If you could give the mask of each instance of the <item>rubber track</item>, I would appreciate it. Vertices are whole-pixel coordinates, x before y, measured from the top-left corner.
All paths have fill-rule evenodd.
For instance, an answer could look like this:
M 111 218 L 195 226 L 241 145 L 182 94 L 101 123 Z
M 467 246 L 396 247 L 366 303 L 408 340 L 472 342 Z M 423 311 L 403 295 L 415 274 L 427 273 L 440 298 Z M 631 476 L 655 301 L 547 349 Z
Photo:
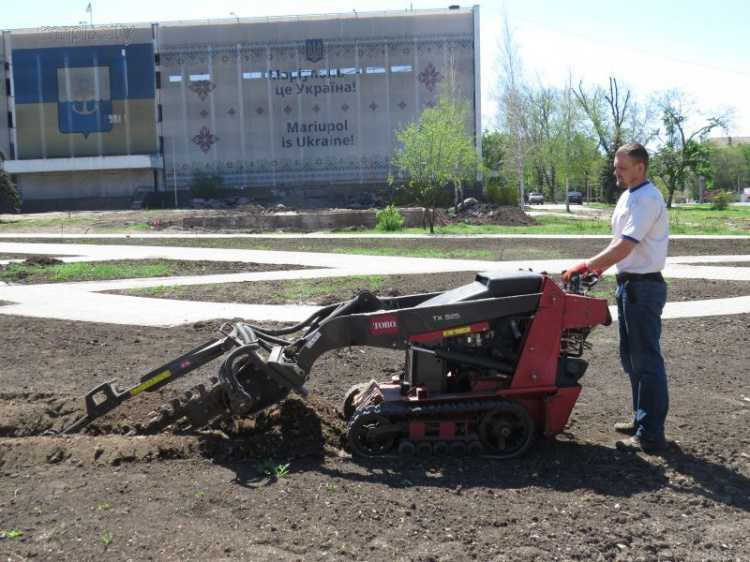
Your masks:
M 380 404 L 366 407 L 355 413 L 350 420 L 348 428 L 352 427 L 356 420 L 365 415 L 378 414 L 385 416 L 394 423 L 407 422 L 414 419 L 439 417 L 434 421 L 445 421 L 463 412 L 476 413 L 483 413 L 515 402 L 509 400 L 492 398 L 493 399 L 466 401 L 418 403 L 411 403 L 404 401 L 384 402 Z M 507 459 L 503 456 L 484 454 L 477 458 L 486 459 Z M 374 458 L 402 458 L 397 454 L 384 454 Z

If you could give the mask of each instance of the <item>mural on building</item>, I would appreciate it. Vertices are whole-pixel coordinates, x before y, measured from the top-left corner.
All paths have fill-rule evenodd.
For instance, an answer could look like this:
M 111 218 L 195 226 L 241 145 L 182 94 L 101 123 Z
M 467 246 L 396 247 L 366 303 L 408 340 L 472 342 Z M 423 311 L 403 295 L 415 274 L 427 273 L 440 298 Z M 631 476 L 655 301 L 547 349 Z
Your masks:
M 240 186 L 338 182 L 381 182 L 387 178 L 397 127 L 417 118 L 425 106 L 434 106 L 449 67 L 458 75 L 462 93 L 473 102 L 475 93 L 473 12 L 465 12 L 448 18 L 413 14 L 334 19 L 310 22 L 287 21 L 195 26 L 160 24 L 158 34 L 162 80 L 164 155 L 168 185 L 186 186 L 195 170 L 218 172 L 224 177 L 225 185 Z
M 465 99 L 474 103 L 473 128 L 480 132 L 476 67 L 478 8 L 217 21 L 65 26 L 0 33 L 0 79 L 7 75 L 6 92 L 0 95 L 0 149 L 8 149 L 26 199 L 65 199 L 80 197 L 126 197 L 145 187 L 176 192 L 187 188 L 197 171 L 219 173 L 227 188 L 271 190 L 299 187 L 303 197 L 359 190 L 358 184 L 382 184 L 387 177 L 397 128 L 418 118 L 424 108 L 434 106 L 449 75 Z M 91 156 L 128 156 L 78 164 L 70 159 Z
M 12 36 L 18 159 L 145 154 L 156 153 L 155 72 L 153 43 L 125 44 L 133 35 L 106 36 L 99 30 L 92 41 L 121 40 L 121 44 L 84 44 L 90 42 L 62 32 L 49 32 Z M 38 46 L 30 48 L 17 48 L 18 43 Z

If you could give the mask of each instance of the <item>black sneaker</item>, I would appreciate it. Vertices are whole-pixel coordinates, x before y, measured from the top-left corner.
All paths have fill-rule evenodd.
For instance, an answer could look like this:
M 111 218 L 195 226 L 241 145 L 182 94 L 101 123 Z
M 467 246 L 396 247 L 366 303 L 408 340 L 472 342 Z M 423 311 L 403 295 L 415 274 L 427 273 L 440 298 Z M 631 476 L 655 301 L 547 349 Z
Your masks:
M 627 435 L 635 435 L 638 429 L 638 425 L 631 421 L 629 422 L 618 422 L 614 424 L 614 428 L 616 432 L 621 433 Z
M 616 441 L 615 445 L 618 450 L 622 452 L 635 453 L 639 452 L 650 453 L 658 453 L 666 451 L 669 447 L 668 441 L 664 438 L 657 440 L 648 440 L 636 435 L 634 435 L 628 439 Z

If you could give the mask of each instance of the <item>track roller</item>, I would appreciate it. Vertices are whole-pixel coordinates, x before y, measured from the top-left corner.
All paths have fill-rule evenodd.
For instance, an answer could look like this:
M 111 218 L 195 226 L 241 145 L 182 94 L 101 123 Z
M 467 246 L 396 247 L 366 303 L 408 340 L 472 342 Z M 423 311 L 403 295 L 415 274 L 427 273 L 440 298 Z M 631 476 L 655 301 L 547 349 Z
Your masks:
M 416 455 L 421 458 L 427 458 L 433 455 L 433 448 L 430 442 L 426 441 L 421 441 L 416 444 Z
M 477 441 L 472 441 L 468 443 L 467 448 L 468 455 L 472 457 L 477 458 L 481 456 L 483 452 L 483 447 L 481 442 Z
M 404 440 L 399 443 L 398 449 L 399 456 L 407 458 L 410 457 L 414 457 L 416 453 L 416 447 L 414 443 L 408 440 Z
M 447 457 L 450 452 L 450 447 L 448 443 L 444 441 L 438 441 L 433 444 L 432 450 L 433 448 L 433 455 L 436 457 Z
M 459 458 L 466 456 L 468 447 L 466 443 L 462 441 L 454 441 L 450 443 L 450 456 Z

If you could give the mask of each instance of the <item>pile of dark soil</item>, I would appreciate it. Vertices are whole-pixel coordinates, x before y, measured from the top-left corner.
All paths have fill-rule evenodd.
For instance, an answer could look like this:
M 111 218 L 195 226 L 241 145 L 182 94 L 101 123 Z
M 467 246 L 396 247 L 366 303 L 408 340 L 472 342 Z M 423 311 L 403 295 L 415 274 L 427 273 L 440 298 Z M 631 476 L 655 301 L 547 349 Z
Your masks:
M 322 455 L 339 456 L 345 447 L 346 435 L 346 424 L 340 410 L 329 401 L 315 396 L 311 396 L 303 401 L 297 398 L 290 398 L 263 411 L 255 417 L 249 418 L 237 416 L 222 424 L 220 430 L 230 438 L 222 447 L 222 457 L 259 458 L 274 457 L 281 458 L 289 458 L 310 455 Z
M 499 206 L 491 204 L 478 202 L 473 204 L 465 206 L 453 217 L 448 220 L 448 224 L 454 224 L 463 223 L 471 225 L 492 225 L 515 226 L 533 225 L 538 224 L 535 220 L 524 213 L 520 208 L 513 206 Z
M 25 259 L 23 263 L 26 265 L 34 265 L 43 267 L 48 266 L 60 265 L 64 263 L 62 260 L 49 256 L 41 255 L 36 256 L 31 256 Z

